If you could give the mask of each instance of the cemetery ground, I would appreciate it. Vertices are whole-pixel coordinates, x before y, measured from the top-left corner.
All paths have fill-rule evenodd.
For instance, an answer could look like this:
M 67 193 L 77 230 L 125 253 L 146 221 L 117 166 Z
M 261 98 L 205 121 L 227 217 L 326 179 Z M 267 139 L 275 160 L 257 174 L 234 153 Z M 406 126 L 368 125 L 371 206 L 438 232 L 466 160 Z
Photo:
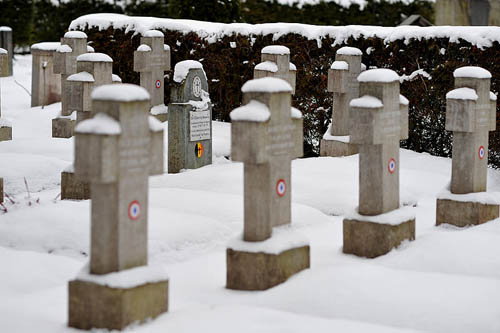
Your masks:
M 447 225 L 435 226 L 436 196 L 449 184 L 452 160 L 401 150 L 400 196 L 402 205 L 416 205 L 416 241 L 405 243 L 388 254 L 375 259 L 364 259 L 342 253 L 342 217 L 356 208 L 358 199 L 358 155 L 339 158 L 324 157 L 293 160 L 292 166 L 292 228 L 305 235 L 311 244 L 311 268 L 293 276 L 287 282 L 266 291 L 246 292 L 225 289 L 226 244 L 243 231 L 243 165 L 225 158 L 230 155 L 230 123 L 213 122 L 213 148 L 214 164 L 196 170 L 151 177 L 149 195 L 149 264 L 164 266 L 169 273 L 169 312 L 146 324 L 129 327 L 134 332 L 349 332 L 399 332 L 422 331 L 451 332 L 499 332 L 500 325 L 500 219 L 478 226 L 460 229 Z M 90 201 L 61 201 L 58 197 L 60 190 L 60 172 L 73 162 L 73 139 L 51 138 L 51 120 L 60 111 L 60 102 L 49 106 L 30 108 L 30 96 L 21 86 L 30 87 L 31 56 L 16 56 L 14 76 L 0 79 L 4 116 L 13 124 L 13 141 L 0 142 L 0 175 L 4 177 L 5 191 L 13 201 L 5 200 L 6 213 L 0 212 L 0 332 L 77 332 L 67 327 L 67 282 L 73 279 L 88 259 L 90 223 Z M 488 192 L 500 192 L 500 172 L 488 169 Z M 275 233 L 288 231 L 286 227 L 275 229 Z

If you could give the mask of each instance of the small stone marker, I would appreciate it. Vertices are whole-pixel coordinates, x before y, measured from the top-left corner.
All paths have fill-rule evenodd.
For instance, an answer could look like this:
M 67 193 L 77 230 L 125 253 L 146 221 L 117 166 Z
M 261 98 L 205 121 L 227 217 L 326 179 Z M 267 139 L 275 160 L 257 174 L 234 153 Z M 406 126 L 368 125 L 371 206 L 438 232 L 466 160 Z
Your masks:
M 349 104 L 352 99 L 359 97 L 359 83 L 356 79 L 365 68 L 361 61 L 362 55 L 362 51 L 353 47 L 342 47 L 336 53 L 336 58 L 328 72 L 328 91 L 333 93 L 332 122 L 320 143 L 320 156 L 345 156 L 357 154 L 359 150 L 357 145 L 353 144 L 349 141 Z
M 8 54 L 8 70 L 7 75 L 3 75 L 6 76 L 12 76 L 13 74 L 13 32 L 11 28 L 7 26 L 0 26 L 0 48 L 7 50 Z
M 171 91 L 171 102 L 169 106 L 168 137 L 168 173 L 178 173 L 182 169 L 195 169 L 207 165 L 212 164 L 212 132 L 211 119 L 212 107 L 208 91 L 207 77 L 200 62 L 191 60 L 186 60 L 176 64 L 174 71 L 174 84 Z
M 164 34 L 160 31 L 154 30 L 150 30 L 145 32 L 141 39 L 141 44 L 134 53 L 134 71 L 140 72 L 140 84 L 151 94 L 151 102 L 152 114 L 161 121 L 166 121 L 168 118 L 168 110 L 164 103 L 164 71 L 170 70 L 170 47 L 164 43 Z
M 0 203 L 3 203 L 4 201 L 3 183 L 3 178 L 0 178 Z
M 254 69 L 254 79 L 266 77 L 271 77 L 280 78 L 288 82 L 292 88 L 292 94 L 295 94 L 296 78 L 296 66 L 290 62 L 290 51 L 287 47 L 279 45 L 271 45 L 263 48 L 261 52 L 261 61 Z
M 87 36 L 85 33 L 78 31 L 68 31 L 61 40 L 61 45 L 56 51 L 54 59 L 54 73 L 61 74 L 61 115 L 52 120 L 52 137 L 65 138 L 69 138 L 73 136 L 73 129 L 76 121 L 75 117 L 72 117 L 72 112 L 68 107 L 71 94 L 70 88 L 66 80 L 69 76 L 76 73 L 77 69 L 76 59 L 80 55 L 88 52 L 87 41 Z
M 88 119 L 91 115 L 92 107 L 91 92 L 99 86 L 113 83 L 112 70 L 113 61 L 108 55 L 101 53 L 85 53 L 77 57 L 77 73 L 68 76 L 67 81 L 67 88 L 69 92 L 69 96 L 68 109 L 72 112 L 77 112 L 76 125 L 83 120 Z M 90 186 L 89 182 L 76 179 L 72 165 L 61 173 L 61 199 L 82 200 L 90 199 Z
M 32 84 L 31 107 L 48 105 L 57 102 L 61 101 L 61 75 L 54 73 L 54 54 L 61 44 L 58 42 L 44 42 L 31 45 L 32 63 Z
M 301 112 L 291 107 L 291 86 L 282 79 L 268 77 L 249 81 L 242 86 L 244 105 L 231 112 L 232 128 L 232 160 L 244 162 L 244 230 L 243 237 L 230 244 L 227 250 L 227 288 L 243 290 L 264 290 L 283 282 L 292 275 L 310 266 L 309 255 L 309 245 L 295 235 L 290 236 L 282 233 L 276 237 L 271 238 L 273 227 L 291 223 L 291 160 L 303 155 L 303 121 Z
M 343 252 L 371 258 L 385 254 L 405 240 L 415 240 L 415 216 L 411 207 L 399 208 L 399 141 L 407 136 L 407 110 L 406 99 L 399 94 L 399 77 L 394 71 L 387 69 L 367 70 L 357 77 L 360 84 L 360 98 L 354 99 L 350 102 L 350 128 L 351 142 L 359 145 L 359 211 L 343 220 Z
M 0 141 L 7 141 L 12 139 L 12 128 L 10 122 L 9 122 L 1 117 L 1 90 L 0 93 Z M 0 77 L 7 76 L 8 70 L 8 55 L 6 50 L 0 47 Z
M 456 89 L 447 93 L 446 130 L 453 131 L 452 176 L 450 189 L 445 191 L 438 196 L 437 203 L 436 225 L 446 223 L 461 227 L 468 225 L 476 225 L 495 219 L 499 217 L 499 201 L 485 193 L 487 184 L 488 144 L 489 131 L 496 131 L 496 96 L 490 92 L 491 73 L 481 67 L 461 67 L 454 71 Z
M 91 182 L 91 240 L 90 265 L 82 270 L 76 279 L 69 282 L 69 326 L 81 329 L 102 328 L 120 330 L 134 322 L 157 316 L 168 310 L 168 280 L 163 271 L 147 266 L 148 196 L 148 176 L 163 173 L 163 125 L 149 115 L 149 95 L 143 87 L 127 84 L 111 84 L 96 88 L 92 93 L 92 117 L 79 123 L 75 128 L 75 175 Z

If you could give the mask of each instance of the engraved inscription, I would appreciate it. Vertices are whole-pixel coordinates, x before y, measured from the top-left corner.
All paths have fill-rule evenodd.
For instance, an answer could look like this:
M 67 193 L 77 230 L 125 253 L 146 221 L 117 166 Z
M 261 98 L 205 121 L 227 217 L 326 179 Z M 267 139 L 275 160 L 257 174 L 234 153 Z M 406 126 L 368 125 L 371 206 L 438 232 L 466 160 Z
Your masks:
M 147 167 L 149 163 L 149 138 L 138 138 L 122 137 L 120 141 L 120 164 L 121 168 L 130 172 L 140 171 Z
M 190 111 L 190 141 L 195 141 L 206 140 L 210 139 L 210 131 L 211 127 L 210 111 Z
M 280 125 L 270 126 L 266 129 L 271 141 L 266 147 L 266 150 L 269 154 L 274 156 L 285 155 L 290 154 L 294 146 L 292 135 L 296 125 L 291 124 L 289 125 Z

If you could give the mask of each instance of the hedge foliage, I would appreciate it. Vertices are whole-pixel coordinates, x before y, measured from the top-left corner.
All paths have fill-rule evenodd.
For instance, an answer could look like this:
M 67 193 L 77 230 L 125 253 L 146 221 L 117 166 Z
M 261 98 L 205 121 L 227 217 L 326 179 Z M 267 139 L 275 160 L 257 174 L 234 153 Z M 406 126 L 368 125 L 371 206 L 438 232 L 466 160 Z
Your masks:
M 210 44 L 193 33 L 184 35 L 180 32 L 164 30 L 165 41 L 172 48 L 172 65 L 183 60 L 192 59 L 201 61 L 209 79 L 210 96 L 214 104 L 213 116 L 215 120 L 229 121 L 229 113 L 241 103 L 242 95 L 240 89 L 245 82 L 253 77 L 253 67 L 260 62 L 260 50 L 267 45 L 280 44 L 290 48 L 292 61 L 297 67 L 297 85 L 292 104 L 304 113 L 305 156 L 318 156 L 320 140 L 331 120 L 332 104 L 332 94 L 327 92 L 328 69 L 341 45 L 332 46 L 335 41 L 330 38 L 323 39 L 320 47 L 317 42 L 296 34 L 287 34 L 273 42 L 271 35 L 246 36 L 232 35 Z M 496 43 L 482 50 L 465 41 L 453 43 L 444 38 L 403 41 L 399 40 L 385 44 L 383 40 L 376 38 L 361 38 L 347 40 L 348 45 L 360 48 L 364 52 L 363 61 L 368 67 L 391 68 L 401 75 L 409 76 L 417 70 L 423 70 L 431 76 L 417 75 L 411 80 L 404 80 L 400 92 L 410 100 L 409 139 L 402 142 L 402 147 L 439 156 L 451 156 L 451 133 L 445 131 L 445 94 L 454 87 L 453 70 L 464 65 L 479 65 L 492 73 L 492 91 L 500 92 L 500 61 L 500 45 Z M 133 51 L 139 46 L 140 38 L 132 32 L 126 33 L 122 30 L 110 30 L 90 29 L 86 31 L 97 52 L 107 52 L 114 60 L 114 70 L 124 81 L 139 84 L 139 75 L 133 71 Z M 500 136 L 493 131 L 490 136 L 490 163 L 500 168 Z M 166 105 L 169 100 L 169 85 L 172 75 L 166 77 Z M 237 47 L 231 48 L 231 42 L 235 42 Z

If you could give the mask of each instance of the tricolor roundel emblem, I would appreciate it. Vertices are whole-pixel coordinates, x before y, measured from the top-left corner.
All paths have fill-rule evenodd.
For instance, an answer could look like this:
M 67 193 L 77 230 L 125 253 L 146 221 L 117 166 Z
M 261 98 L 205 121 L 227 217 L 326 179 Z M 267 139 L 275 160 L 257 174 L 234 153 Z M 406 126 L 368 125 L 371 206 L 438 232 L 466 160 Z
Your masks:
M 160 80 L 156 80 L 155 85 L 156 88 L 161 88 L 161 81 Z
M 388 170 L 390 174 L 393 174 L 395 172 L 396 168 L 396 162 L 394 158 L 391 158 L 388 163 Z
M 203 144 L 200 142 L 195 145 L 195 155 L 197 158 L 201 158 L 203 154 Z
M 482 159 L 484 158 L 485 154 L 485 150 L 484 146 L 480 146 L 478 153 L 479 159 L 483 160 Z
M 137 220 L 141 215 L 141 206 L 139 202 L 140 201 L 135 200 L 130 203 L 128 207 L 128 215 L 131 220 Z
M 283 197 L 285 195 L 286 191 L 286 184 L 284 180 L 282 179 L 281 179 L 277 182 L 276 187 L 276 191 L 279 197 Z

